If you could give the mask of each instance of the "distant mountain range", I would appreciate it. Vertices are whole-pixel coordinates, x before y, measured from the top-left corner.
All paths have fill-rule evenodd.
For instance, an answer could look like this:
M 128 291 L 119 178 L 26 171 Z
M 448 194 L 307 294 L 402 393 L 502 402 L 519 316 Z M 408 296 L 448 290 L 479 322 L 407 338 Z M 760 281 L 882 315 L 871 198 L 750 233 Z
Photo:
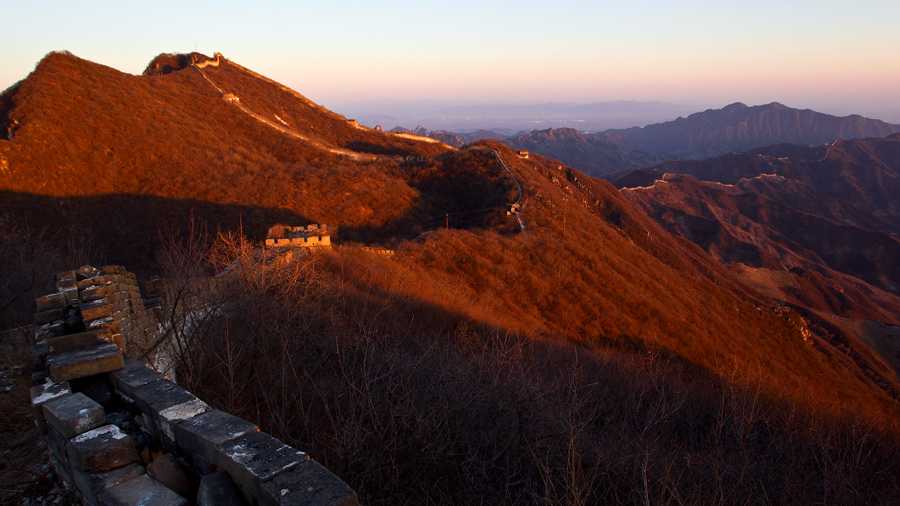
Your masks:
M 584 133 L 584 128 L 553 128 L 506 135 L 502 130 L 480 131 L 474 134 L 464 134 L 443 130 L 432 131 L 420 126 L 412 133 L 435 138 L 456 147 L 483 138 L 505 139 L 506 144 L 517 149 L 524 149 L 557 159 L 591 175 L 617 179 L 634 169 L 653 166 L 667 159 L 704 158 L 786 143 L 795 146 L 816 146 L 839 139 L 857 139 L 887 136 L 900 131 L 900 126 L 856 115 L 838 117 L 809 110 L 793 109 L 778 103 L 749 107 L 740 102 L 718 110 L 708 110 L 662 123 L 595 133 Z M 411 132 L 398 126 L 395 131 Z
M 719 110 L 708 110 L 668 122 L 605 132 L 606 137 L 611 141 L 636 149 L 677 158 L 703 158 L 783 143 L 806 145 L 819 145 L 839 139 L 856 139 L 885 136 L 900 132 L 900 126 L 856 115 L 839 117 L 808 110 L 793 109 L 778 103 L 751 107 L 741 103 L 735 103 Z
M 458 132 L 469 132 L 481 129 L 493 130 L 508 136 L 536 129 L 567 127 L 584 131 L 597 132 L 615 128 L 623 128 L 667 121 L 696 111 L 702 106 L 659 102 L 617 101 L 586 103 L 565 103 L 549 102 L 535 103 L 513 102 L 449 102 L 421 101 L 384 101 L 338 104 L 332 108 L 372 128 L 380 124 L 385 130 L 397 126 L 425 125 L 428 129 Z

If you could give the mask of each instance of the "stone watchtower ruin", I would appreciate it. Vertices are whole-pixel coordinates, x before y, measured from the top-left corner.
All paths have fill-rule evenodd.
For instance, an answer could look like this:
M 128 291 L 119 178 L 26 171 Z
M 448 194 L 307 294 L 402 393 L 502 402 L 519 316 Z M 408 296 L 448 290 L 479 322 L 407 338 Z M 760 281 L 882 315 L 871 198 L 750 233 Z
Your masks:
M 307 226 L 299 226 L 295 227 L 291 226 L 278 224 L 269 228 L 265 243 L 266 247 L 285 248 L 331 247 L 331 227 L 323 224 L 311 224 Z

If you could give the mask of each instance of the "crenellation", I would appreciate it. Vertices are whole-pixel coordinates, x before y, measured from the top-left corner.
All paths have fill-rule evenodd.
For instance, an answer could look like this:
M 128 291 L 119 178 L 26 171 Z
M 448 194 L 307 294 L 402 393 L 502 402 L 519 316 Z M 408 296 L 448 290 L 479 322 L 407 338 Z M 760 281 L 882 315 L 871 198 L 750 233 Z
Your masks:
M 315 504 L 325 506 L 359 506 L 356 494 L 340 479 L 296 449 L 261 431 L 255 424 L 213 408 L 162 374 L 126 354 L 141 355 L 141 346 L 165 333 L 159 317 L 166 280 L 153 279 L 147 285 L 147 292 L 155 296 L 146 307 L 133 275 L 120 266 L 105 266 L 98 270 L 88 266 L 58 274 L 58 292 L 36 300 L 36 333 L 41 339 L 34 348 L 31 401 L 36 422 L 47 438 L 52 469 L 84 505 L 131 506 L 150 504 L 190 505 L 203 476 L 215 476 L 237 486 L 221 488 L 225 503 L 238 502 L 261 505 Z M 223 280 L 206 280 L 201 288 L 213 288 Z M 326 232 L 317 226 L 312 232 Z

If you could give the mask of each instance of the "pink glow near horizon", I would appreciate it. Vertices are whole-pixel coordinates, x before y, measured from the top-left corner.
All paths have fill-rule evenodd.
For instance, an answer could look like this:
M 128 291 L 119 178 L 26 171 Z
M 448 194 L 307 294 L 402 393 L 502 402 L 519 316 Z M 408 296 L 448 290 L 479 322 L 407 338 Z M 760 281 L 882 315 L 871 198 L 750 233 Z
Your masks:
M 749 104 L 775 102 L 837 114 L 858 113 L 900 122 L 900 61 L 893 52 L 900 47 L 900 32 L 893 25 L 900 16 L 900 3 L 862 0 L 852 6 L 832 0 L 779 2 L 769 0 L 738 6 L 701 0 L 673 3 L 660 0 L 638 0 L 624 5 L 570 0 L 550 4 L 529 0 L 515 2 L 463 0 L 448 6 L 395 0 L 377 4 L 351 0 L 302 6 L 292 2 L 271 1 L 250 7 L 230 0 L 206 5 L 163 1 L 161 6 L 110 6 L 100 2 L 47 6 L 23 1 L 7 9 L 9 48 L 0 53 L 0 89 L 24 78 L 45 52 L 66 48 L 81 57 L 136 74 L 160 52 L 217 51 L 324 104 L 379 99 L 408 100 L 412 99 L 594 102 L 612 100 L 651 100 L 703 104 L 742 101 Z M 183 18 L 204 22 L 176 24 L 167 16 L 175 8 Z

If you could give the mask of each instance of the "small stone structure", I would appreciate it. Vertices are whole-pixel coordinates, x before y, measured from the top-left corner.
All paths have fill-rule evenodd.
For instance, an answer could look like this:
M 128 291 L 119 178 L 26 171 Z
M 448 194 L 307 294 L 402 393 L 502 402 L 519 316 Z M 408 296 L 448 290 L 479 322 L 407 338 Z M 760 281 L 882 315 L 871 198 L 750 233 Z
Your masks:
M 515 150 L 515 152 L 520 158 L 527 159 L 529 158 L 529 152 L 526 150 Z
M 147 504 L 167 506 L 229 504 L 264 505 L 359 506 L 356 494 L 337 477 L 301 451 L 287 445 L 247 421 L 214 409 L 158 372 L 125 354 L 145 348 L 146 341 L 160 335 L 159 314 L 145 309 L 132 274 L 115 265 L 96 269 L 87 266 L 57 276 L 58 293 L 38 298 L 35 326 L 38 343 L 33 354 L 32 407 L 38 426 L 47 437 L 53 470 L 85 505 L 124 506 Z
M 328 225 L 313 224 L 306 226 L 293 227 L 279 224 L 269 228 L 265 243 L 266 247 L 287 248 L 322 247 L 332 247 L 331 239 Z

